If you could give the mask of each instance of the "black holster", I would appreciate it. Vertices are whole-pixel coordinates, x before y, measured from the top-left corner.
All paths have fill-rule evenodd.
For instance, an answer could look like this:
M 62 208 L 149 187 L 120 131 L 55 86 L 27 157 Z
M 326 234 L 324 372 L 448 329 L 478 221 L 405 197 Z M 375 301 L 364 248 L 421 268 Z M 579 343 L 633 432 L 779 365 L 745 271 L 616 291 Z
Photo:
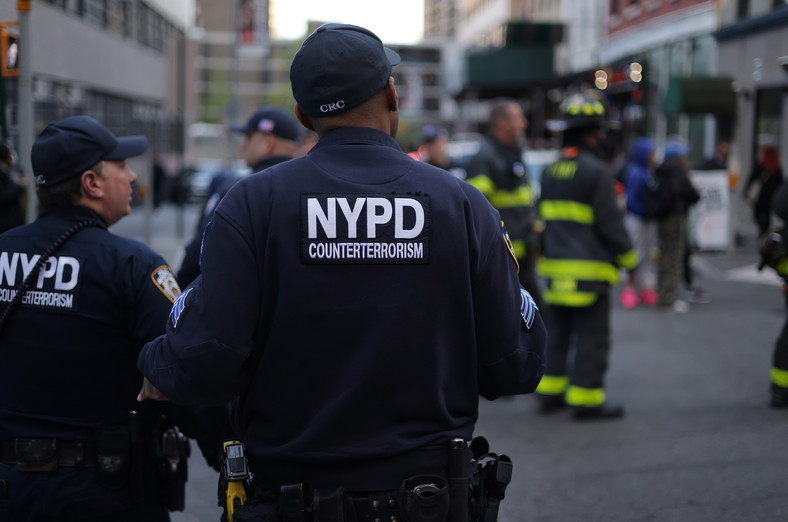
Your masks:
M 511 460 L 508 456 L 489 452 L 489 445 L 483 437 L 476 437 L 470 445 L 474 455 L 473 463 L 474 471 L 471 481 L 471 509 L 473 522 L 497 522 L 500 501 L 505 497 L 505 490 L 511 480 L 513 467 Z
M 163 503 L 170 511 L 182 511 L 185 507 L 185 486 L 188 476 L 188 458 L 190 454 L 190 446 L 187 438 L 174 425 L 163 430 L 158 437 L 157 458 L 157 469 L 161 482 Z

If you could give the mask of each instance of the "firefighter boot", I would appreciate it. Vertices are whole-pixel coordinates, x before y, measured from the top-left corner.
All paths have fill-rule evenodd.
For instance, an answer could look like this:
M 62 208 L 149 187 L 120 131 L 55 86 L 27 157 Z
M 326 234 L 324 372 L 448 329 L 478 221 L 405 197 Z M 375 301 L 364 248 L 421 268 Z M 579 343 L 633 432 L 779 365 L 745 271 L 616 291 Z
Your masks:
M 604 404 L 594 407 L 589 407 L 577 406 L 573 408 L 573 419 L 578 420 L 602 420 L 623 418 L 624 414 L 624 410 L 623 405 L 605 402 Z
M 538 413 L 541 414 L 548 414 L 563 409 L 566 405 L 563 394 L 536 394 L 539 402 Z
M 781 387 L 776 384 L 772 383 L 771 386 L 770 403 L 770 407 L 775 409 L 779 409 L 788 408 L 788 388 Z

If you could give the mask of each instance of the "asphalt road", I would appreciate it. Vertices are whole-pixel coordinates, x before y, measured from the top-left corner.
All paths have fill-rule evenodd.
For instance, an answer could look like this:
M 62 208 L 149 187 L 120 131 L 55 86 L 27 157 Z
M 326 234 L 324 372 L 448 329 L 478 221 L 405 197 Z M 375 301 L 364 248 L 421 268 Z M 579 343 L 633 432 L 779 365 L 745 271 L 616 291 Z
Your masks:
M 787 315 L 777 279 L 772 273 L 755 271 L 756 253 L 752 244 L 728 253 L 696 253 L 694 262 L 701 282 L 710 293 L 711 303 L 693 306 L 687 314 L 648 308 L 625 310 L 615 303 L 613 313 L 613 344 L 607 386 L 608 399 L 625 403 L 628 415 L 621 421 L 577 423 L 565 411 L 549 416 L 536 415 L 534 397 L 526 396 L 481 403 L 477 434 L 487 437 L 494 451 L 511 456 L 515 474 L 502 505 L 499 521 L 512 521 L 615 521 L 788 521 L 788 413 L 767 408 L 772 346 Z M 173 522 L 218 521 L 221 512 L 216 505 L 216 475 L 195 450 L 187 492 L 187 510 L 172 515 Z M 151 243 L 177 269 L 185 238 L 175 236 L 175 213 L 171 207 L 160 208 L 150 219 Z M 142 239 L 143 213 L 139 209 L 112 229 L 117 233 Z M 182 215 L 188 232 L 192 232 L 197 212 L 192 206 Z

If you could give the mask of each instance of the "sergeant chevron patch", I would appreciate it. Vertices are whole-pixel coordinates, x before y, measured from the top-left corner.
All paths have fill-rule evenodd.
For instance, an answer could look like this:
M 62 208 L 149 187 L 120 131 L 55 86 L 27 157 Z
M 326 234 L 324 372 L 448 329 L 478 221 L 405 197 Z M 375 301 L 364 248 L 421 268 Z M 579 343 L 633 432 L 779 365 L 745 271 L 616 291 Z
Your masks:
M 524 323 L 527 329 L 530 330 L 533 324 L 535 318 L 535 314 L 538 307 L 528 291 L 522 288 L 520 289 L 521 299 L 521 303 L 520 312 Z
M 194 289 L 190 287 L 177 298 L 174 303 L 169 316 L 170 321 L 174 329 L 177 329 L 178 323 L 181 317 L 186 305 L 186 300 L 189 293 Z

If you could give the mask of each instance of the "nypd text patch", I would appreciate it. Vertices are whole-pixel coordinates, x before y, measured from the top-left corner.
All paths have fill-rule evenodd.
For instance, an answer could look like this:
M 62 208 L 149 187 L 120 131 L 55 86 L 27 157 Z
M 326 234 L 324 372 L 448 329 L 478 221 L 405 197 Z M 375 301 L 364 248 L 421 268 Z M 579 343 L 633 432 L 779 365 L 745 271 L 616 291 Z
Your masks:
M 430 197 L 422 194 L 301 194 L 301 258 L 303 262 L 315 264 L 421 264 L 429 262 L 430 233 Z
M 61 255 L 48 258 L 36 276 L 32 279 L 30 287 L 22 299 L 21 304 L 37 307 L 55 309 L 77 310 L 77 300 L 79 289 L 81 261 L 75 257 Z M 39 254 L 31 254 L 23 252 L 0 252 L 0 302 L 10 302 L 17 296 L 17 289 L 28 276 L 41 257 Z

